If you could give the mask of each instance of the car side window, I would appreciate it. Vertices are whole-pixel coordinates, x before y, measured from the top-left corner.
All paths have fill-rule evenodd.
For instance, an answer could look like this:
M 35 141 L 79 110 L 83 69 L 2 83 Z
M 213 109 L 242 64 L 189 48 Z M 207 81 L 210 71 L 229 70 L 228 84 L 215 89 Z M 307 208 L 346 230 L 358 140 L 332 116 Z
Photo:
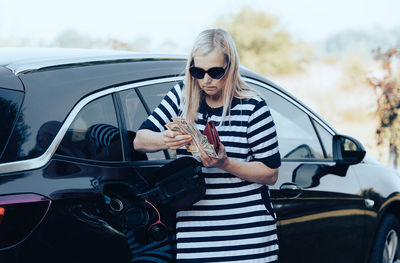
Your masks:
M 134 89 L 130 89 L 120 92 L 119 94 L 123 110 L 123 115 L 125 120 L 126 128 L 129 134 L 135 134 L 143 122 L 147 119 L 148 115 L 137 93 Z M 147 106 L 151 112 L 158 106 L 163 98 L 176 83 L 177 82 L 163 82 L 165 83 L 160 83 L 143 86 L 137 88 L 139 92 L 144 99 Z M 158 152 L 146 153 L 145 154 L 148 160 L 161 160 L 166 159 L 165 155 L 163 151 L 156 151 Z M 169 151 L 170 157 L 174 158 L 175 154 L 175 151 Z M 136 160 L 143 160 L 141 159 L 134 156 L 133 159 Z M 131 151 L 137 155 L 132 147 Z
M 72 122 L 65 135 L 56 152 L 56 154 L 86 159 L 108 161 L 122 161 L 122 150 L 120 133 L 114 105 L 111 94 L 97 99 L 84 106 Z
M 128 153 L 130 159 L 136 161 L 152 159 L 165 159 L 163 152 L 151 153 L 142 153 L 134 150 L 133 145 L 133 141 L 139 128 L 148 115 L 135 89 L 129 89 L 118 93 L 122 108 L 122 117 L 125 124 L 126 131 L 128 135 Z
M 253 84 L 248 84 L 257 89 L 265 98 L 270 108 L 272 116 L 276 125 L 279 147 L 282 158 L 287 159 L 324 159 L 324 154 L 316 133 L 309 117 L 306 113 L 284 98 L 269 90 Z
M 152 112 L 160 103 L 165 96 L 178 82 L 179 81 L 173 81 L 171 82 L 167 82 L 150 85 L 139 87 L 139 90 L 149 108 L 150 112 Z M 177 151 L 168 149 L 168 151 L 170 158 L 176 158 L 176 152 Z
M 158 105 L 159 105 L 161 101 L 168 92 L 175 86 L 176 82 L 164 82 L 166 83 L 161 83 L 143 86 L 138 88 L 140 93 L 141 93 L 151 113 Z
M 123 91 L 119 92 L 119 95 L 123 112 L 123 116 L 125 123 L 126 128 L 128 131 L 135 132 L 138 130 L 142 123 L 147 117 L 148 115 L 143 105 L 138 96 L 136 91 L 133 89 Z

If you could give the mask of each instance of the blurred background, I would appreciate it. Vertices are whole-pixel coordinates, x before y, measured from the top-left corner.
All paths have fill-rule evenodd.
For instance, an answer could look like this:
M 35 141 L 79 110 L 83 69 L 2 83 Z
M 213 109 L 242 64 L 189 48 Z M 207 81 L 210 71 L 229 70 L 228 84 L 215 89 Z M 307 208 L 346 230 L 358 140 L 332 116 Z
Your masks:
M 400 164 L 400 77 L 399 54 L 400 42 L 400 0 L 329 0 L 325 1 L 313 0 L 210 0 L 192 1 L 178 0 L 158 1 L 116 0 L 110 1 L 96 0 L 52 0 L 0 0 L 0 47 L 54 47 L 108 49 L 187 54 L 197 34 L 206 28 L 223 27 L 230 31 L 236 43 L 242 64 L 270 78 L 303 101 L 332 124 L 342 133 L 356 137 L 364 144 L 373 157 L 390 166 L 398 168 Z

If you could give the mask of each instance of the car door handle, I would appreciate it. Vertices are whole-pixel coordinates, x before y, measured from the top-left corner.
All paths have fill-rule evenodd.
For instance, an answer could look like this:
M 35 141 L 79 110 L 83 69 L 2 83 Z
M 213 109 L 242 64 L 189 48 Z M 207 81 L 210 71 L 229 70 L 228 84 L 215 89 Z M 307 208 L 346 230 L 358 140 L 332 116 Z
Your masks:
M 302 190 L 302 188 L 296 184 L 292 183 L 285 183 L 281 185 L 280 188 L 282 190 Z
M 295 198 L 299 197 L 302 193 L 303 188 L 297 185 L 298 184 L 290 183 L 285 183 L 281 185 L 280 188 L 282 195 L 283 195 L 288 198 Z

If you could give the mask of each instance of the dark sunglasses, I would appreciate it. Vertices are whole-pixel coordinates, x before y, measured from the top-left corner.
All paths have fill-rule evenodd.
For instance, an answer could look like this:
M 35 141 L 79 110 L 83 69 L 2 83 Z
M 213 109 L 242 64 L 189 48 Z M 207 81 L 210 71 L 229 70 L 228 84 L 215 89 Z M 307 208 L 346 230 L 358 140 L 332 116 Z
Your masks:
M 221 67 L 215 67 L 211 68 L 206 71 L 203 69 L 198 67 L 192 66 L 189 69 L 189 71 L 192 76 L 193 77 L 197 79 L 203 79 L 206 73 L 212 78 L 215 79 L 221 79 L 225 74 L 226 70 L 228 67 L 225 68 Z

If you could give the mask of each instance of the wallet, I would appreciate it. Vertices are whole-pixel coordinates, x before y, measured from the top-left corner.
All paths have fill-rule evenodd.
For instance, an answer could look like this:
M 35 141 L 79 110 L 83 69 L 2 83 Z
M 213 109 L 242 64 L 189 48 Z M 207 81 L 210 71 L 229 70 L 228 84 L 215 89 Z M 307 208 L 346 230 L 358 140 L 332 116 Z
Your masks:
M 208 121 L 203 132 L 203 136 L 204 134 L 207 138 L 210 144 L 212 144 L 217 154 L 219 150 L 220 139 L 219 138 L 218 132 L 213 121 Z

